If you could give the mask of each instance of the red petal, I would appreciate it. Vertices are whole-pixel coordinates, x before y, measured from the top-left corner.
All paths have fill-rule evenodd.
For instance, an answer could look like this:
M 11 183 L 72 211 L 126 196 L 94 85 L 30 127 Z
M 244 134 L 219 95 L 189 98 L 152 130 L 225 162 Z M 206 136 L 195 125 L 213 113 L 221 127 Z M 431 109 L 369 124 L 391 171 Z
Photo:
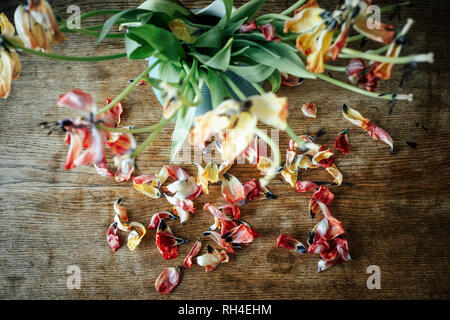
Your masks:
M 106 236 L 108 244 L 114 252 L 120 247 L 120 241 L 118 236 L 117 235 L 117 223 L 113 222 L 108 229 Z
M 277 238 L 277 248 L 281 247 L 286 249 L 289 250 L 294 250 L 299 242 L 299 241 L 295 239 L 288 235 L 283 234 L 279 234 L 281 235 Z
M 174 258 L 178 257 L 178 247 L 175 240 L 173 235 L 169 233 L 163 232 L 158 232 L 156 235 L 156 245 L 159 251 L 162 255 L 165 260 L 173 259 Z
M 192 265 L 192 261 L 194 257 L 198 254 L 202 246 L 202 242 L 201 241 L 199 237 L 191 249 L 184 261 L 184 265 L 186 268 L 190 268 Z
M 383 141 L 384 142 L 390 146 L 390 151 L 392 154 L 393 150 L 393 140 L 387 132 L 381 128 L 372 123 L 367 124 L 367 129 L 370 137 L 374 139 Z
M 228 204 L 226 205 L 220 206 L 218 209 L 222 211 L 226 216 L 231 216 L 236 220 L 238 220 L 240 217 L 240 208 L 232 204 Z
M 155 213 L 152 217 L 150 222 L 148 226 L 148 229 L 152 229 L 156 230 L 159 225 L 161 220 L 164 219 L 169 218 L 173 218 L 174 216 L 170 213 L 167 211 L 162 211 Z
M 281 40 L 276 35 L 274 26 L 271 24 L 264 24 L 263 26 L 259 27 L 259 28 L 267 41 L 274 41 L 278 42 Z
M 295 187 L 298 192 L 306 192 L 315 191 L 319 186 L 313 182 L 309 181 L 297 181 Z
M 162 295 L 166 295 L 173 291 L 173 289 L 177 286 L 180 281 L 181 277 L 180 276 L 180 272 L 178 267 L 171 267 L 166 269 L 160 274 L 155 283 L 155 287 L 158 292 Z
M 349 141 L 347 135 L 347 134 L 349 130 L 348 129 L 338 134 L 337 138 L 335 139 L 334 146 L 335 149 L 343 153 L 344 154 L 349 154 Z

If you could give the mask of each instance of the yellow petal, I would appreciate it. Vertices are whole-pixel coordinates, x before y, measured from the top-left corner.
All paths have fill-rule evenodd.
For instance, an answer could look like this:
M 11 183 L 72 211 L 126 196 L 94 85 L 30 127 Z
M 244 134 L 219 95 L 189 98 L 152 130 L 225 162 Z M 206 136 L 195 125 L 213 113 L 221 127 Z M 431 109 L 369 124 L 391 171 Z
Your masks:
M 307 61 L 307 70 L 308 70 L 314 73 L 322 73 L 324 70 L 324 62 L 327 58 L 327 53 L 333 39 L 334 30 L 323 30 L 320 35 L 318 41 L 317 39 L 316 47 L 314 52 L 308 56 Z
M 151 198 L 155 198 L 153 199 L 160 198 L 161 196 L 161 192 L 150 183 L 148 184 L 137 184 L 137 183 L 133 181 L 133 185 L 136 190 Z
M 334 178 L 333 184 L 337 186 L 341 185 L 343 180 L 343 178 L 342 174 L 337 168 L 335 165 L 333 165 L 324 169 Z
M 13 37 L 15 33 L 15 29 L 7 17 L 4 13 L 1 13 L 0 16 L 0 34 L 5 37 Z
M 308 8 L 303 10 L 302 10 L 295 15 L 292 19 L 286 21 L 284 27 L 284 32 L 286 33 L 290 32 L 295 33 L 303 33 L 308 31 L 324 23 L 324 19 L 320 15 L 326 10 L 319 8 Z
M 344 103 L 342 110 L 342 112 L 343 116 L 353 124 L 366 130 L 367 126 L 371 119 L 365 118 L 357 111 L 349 107 L 345 104 Z
M 175 20 L 170 21 L 168 25 L 174 35 L 179 39 L 185 42 L 190 44 L 194 43 L 197 39 L 198 37 L 192 35 L 197 29 L 194 28 L 186 24 L 183 20 L 179 19 L 175 19 Z
M 141 223 L 137 222 L 133 222 L 130 224 L 131 230 L 128 236 L 128 240 L 127 244 L 128 248 L 132 251 L 136 250 L 135 249 L 140 243 L 142 239 L 145 235 L 146 233 L 146 229 Z

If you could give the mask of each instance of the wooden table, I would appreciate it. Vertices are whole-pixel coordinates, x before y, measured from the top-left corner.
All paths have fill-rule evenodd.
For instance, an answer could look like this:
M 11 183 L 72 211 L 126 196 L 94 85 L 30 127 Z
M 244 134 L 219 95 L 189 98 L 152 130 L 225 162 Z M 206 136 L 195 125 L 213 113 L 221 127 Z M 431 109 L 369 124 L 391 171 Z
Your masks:
M 319 138 L 319 143 L 331 145 L 337 133 L 350 126 L 351 154 L 346 156 L 337 153 L 337 163 L 344 175 L 344 181 L 352 183 L 331 189 L 336 197 L 330 208 L 334 215 L 343 222 L 349 242 L 352 261 L 317 274 L 317 255 L 302 255 L 276 248 L 276 237 L 283 232 L 305 241 L 308 232 L 317 221 L 310 218 L 307 210 L 310 194 L 300 194 L 279 180 L 273 181 L 269 188 L 279 197 L 275 200 L 249 202 L 242 208 L 242 218 L 256 228 L 261 237 L 231 257 L 230 262 L 209 273 L 197 266 L 184 271 L 183 280 L 174 292 L 163 299 L 375 299 L 450 298 L 449 240 L 450 218 L 448 151 L 450 147 L 448 44 L 448 8 L 444 1 L 412 1 L 415 6 L 402 10 L 401 20 L 394 18 L 393 23 L 399 28 L 408 16 L 417 20 L 410 34 L 412 44 L 403 49 L 403 54 L 433 51 L 437 61 L 432 65 L 423 65 L 398 89 L 402 66 L 397 66 L 392 80 L 381 85 L 380 92 L 412 92 L 415 98 L 414 102 L 399 102 L 390 116 L 386 101 L 366 98 L 320 81 L 306 81 L 301 87 L 280 89 L 279 94 L 290 99 L 290 123 L 297 134 L 314 133 L 323 127 L 327 133 Z M 181 264 L 191 245 L 180 247 L 180 257 L 171 261 L 163 261 L 154 244 L 154 233 L 150 231 L 136 251 L 128 251 L 124 234 L 121 248 L 114 254 L 105 241 L 105 233 L 114 216 L 112 205 L 115 199 L 123 197 L 131 219 L 147 224 L 153 212 L 171 207 L 165 199 L 152 200 L 133 190 L 131 183 L 115 183 L 99 176 L 89 167 L 66 171 L 62 168 L 67 150 L 62 133 L 49 134 L 38 126 L 40 122 L 62 119 L 74 114 L 55 105 L 58 95 L 77 87 L 90 92 L 101 106 L 107 97 L 113 98 L 143 69 L 145 62 L 121 60 L 93 63 L 76 63 L 47 60 L 24 54 L 21 58 L 23 68 L 20 80 L 13 83 L 11 98 L 0 102 L 0 215 L 0 299 L 160 299 L 154 288 L 154 281 L 163 268 Z M 161 108 L 149 86 L 140 86 L 124 100 L 124 125 L 144 126 L 156 123 L 161 115 Z M 93 38 L 71 34 L 63 45 L 53 46 L 53 51 L 68 55 L 98 55 L 123 52 L 122 40 L 109 40 L 95 48 Z M 387 145 L 373 140 L 343 118 L 340 111 L 343 102 L 357 109 L 391 134 L 395 142 L 395 152 L 390 156 Z M 196 202 L 198 213 L 184 226 L 172 224 L 174 234 L 192 241 L 212 223 L 211 216 L 200 209 L 205 202 L 223 203 L 219 185 L 213 185 L 210 195 L 200 197 Z M 171 126 L 167 126 L 149 149 L 138 157 L 139 173 L 156 173 L 161 166 L 168 163 Z M 84 0 L 75 2 L 85 12 L 96 9 L 134 7 L 140 0 L 116 0 L 97 2 Z M 378 265 L 381 270 L 381 290 L 369 290 L 366 285 L 368 265 Z M 66 285 L 69 265 L 78 265 L 81 271 L 81 290 L 69 290 Z M 250 165 L 236 165 L 230 172 L 243 181 L 259 175 Z M 318 119 L 307 119 L 301 114 L 300 105 L 313 100 L 318 106 Z M 294 2 L 268 0 L 263 12 L 280 12 Z M 74 1 L 54 0 L 53 5 L 57 15 L 67 18 L 66 8 Z M 301 179 L 324 180 L 330 178 L 320 170 L 301 174 Z M 0 10 L 11 14 L 18 0 L 0 4 Z M 286 150 L 289 138 L 283 133 L 279 135 L 281 149 Z M 191 7 L 203 7 L 208 1 L 185 1 Z M 336 1 L 319 1 L 332 9 Z M 194 166 L 183 166 L 191 174 L 197 174 Z M 406 141 L 417 142 L 417 150 L 408 146 Z M 246 1 L 237 1 L 238 7 Z

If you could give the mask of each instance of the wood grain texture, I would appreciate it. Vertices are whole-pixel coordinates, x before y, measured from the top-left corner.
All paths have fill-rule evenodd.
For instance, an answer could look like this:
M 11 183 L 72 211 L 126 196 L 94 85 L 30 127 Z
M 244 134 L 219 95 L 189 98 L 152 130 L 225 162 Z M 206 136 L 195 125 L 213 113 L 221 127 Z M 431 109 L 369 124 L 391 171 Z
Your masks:
M 107 98 L 116 96 L 141 70 L 146 63 L 126 60 L 77 63 L 46 60 L 28 55 L 22 55 L 23 70 L 19 81 L 14 82 L 11 98 L 0 102 L 0 230 L 0 299 L 331 299 L 369 299 L 450 298 L 449 239 L 450 222 L 449 213 L 450 169 L 448 157 L 450 139 L 448 54 L 449 50 L 447 21 L 450 7 L 444 1 L 412 1 L 414 6 L 402 10 L 402 16 L 392 21 L 399 28 L 408 16 L 417 21 L 410 34 L 412 45 L 405 47 L 402 54 L 433 51 L 437 61 L 432 65 L 421 65 L 400 91 L 415 94 L 414 102 L 399 102 L 390 116 L 387 103 L 351 93 L 320 81 L 307 81 L 300 87 L 280 90 L 279 94 L 288 96 L 290 104 L 290 123 L 297 134 L 314 133 L 325 127 L 326 134 L 319 138 L 319 143 L 331 145 L 337 133 L 351 125 L 339 113 L 343 103 L 356 108 L 391 134 L 395 142 L 395 152 L 391 156 L 385 144 L 370 139 L 364 131 L 350 126 L 351 155 L 337 155 L 339 167 L 344 175 L 344 180 L 355 185 L 333 188 L 336 198 L 330 207 L 335 216 L 343 222 L 349 242 L 352 261 L 320 273 L 316 273 L 318 258 L 314 255 L 299 255 L 276 247 L 276 238 L 282 231 L 303 240 L 314 224 L 307 211 L 309 195 L 298 193 L 277 179 L 269 187 L 279 197 L 275 200 L 250 202 L 243 207 L 242 215 L 261 235 L 255 242 L 233 255 L 229 263 L 210 273 L 197 266 L 184 271 L 182 282 L 171 295 L 162 298 L 154 291 L 154 281 L 164 267 L 180 265 L 191 244 L 180 247 L 180 258 L 165 262 L 155 248 L 153 232 L 149 232 L 136 251 L 130 253 L 125 244 L 114 254 L 106 244 L 105 233 L 113 218 L 112 204 L 116 198 L 123 197 L 131 219 L 146 224 L 153 212 L 170 207 L 165 199 L 152 200 L 134 191 L 130 183 L 118 184 L 97 176 L 92 168 L 80 168 L 67 172 L 62 169 L 67 149 L 60 132 L 48 136 L 38 123 L 69 117 L 71 112 L 55 107 L 58 95 L 77 87 L 92 93 L 99 105 Z M 161 108 L 150 88 L 142 85 L 124 100 L 124 125 L 144 126 L 156 123 L 161 115 Z M 108 40 L 96 48 L 93 38 L 70 34 L 68 42 L 53 48 L 54 52 L 70 55 L 97 55 L 123 52 L 121 40 Z M 205 202 L 223 203 L 217 184 L 208 196 L 202 195 L 196 203 L 198 213 L 184 226 L 171 224 L 175 234 L 191 242 L 213 222 L 210 215 L 200 210 Z M 154 173 L 169 160 L 171 126 L 167 126 L 151 147 L 138 157 L 139 173 Z M 81 0 L 75 2 L 85 12 L 95 9 L 134 7 L 141 1 L 114 0 L 97 2 Z M 382 290 L 369 290 L 366 286 L 366 267 L 377 264 L 381 268 Z M 68 290 L 66 270 L 69 265 L 80 265 L 82 279 L 81 290 Z M 318 119 L 307 119 L 301 114 L 300 105 L 312 100 L 318 104 Z M 231 172 L 244 182 L 258 173 L 248 165 L 236 165 Z M 403 67 L 397 66 L 392 81 L 381 85 L 380 92 L 397 91 Z M 281 11 L 294 2 L 268 0 L 262 12 Z M 56 15 L 67 18 L 66 8 L 75 1 L 53 0 Z M 329 179 L 323 172 L 307 172 L 302 179 Z M 0 10 L 11 14 L 18 0 L 0 4 Z M 210 1 L 184 1 L 191 7 L 202 7 Z M 280 134 L 281 150 L 287 148 L 288 136 Z M 328 0 L 321 3 L 332 9 L 336 1 Z M 407 140 L 417 142 L 417 150 L 406 145 Z M 194 166 L 185 166 L 188 172 L 195 174 Z M 236 1 L 238 7 L 246 1 Z M 333 72 L 334 77 L 345 78 Z

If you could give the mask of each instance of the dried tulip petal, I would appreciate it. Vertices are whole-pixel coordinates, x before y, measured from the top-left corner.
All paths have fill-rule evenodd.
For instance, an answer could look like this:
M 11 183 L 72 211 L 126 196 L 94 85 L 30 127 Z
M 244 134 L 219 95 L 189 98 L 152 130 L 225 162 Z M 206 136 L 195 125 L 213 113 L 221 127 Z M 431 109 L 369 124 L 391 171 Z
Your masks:
M 344 154 L 349 154 L 349 142 L 347 134 L 348 134 L 349 130 L 350 129 L 346 129 L 338 134 L 337 138 L 335 139 L 334 146 L 335 150 L 337 150 L 343 153 Z
M 207 247 L 208 253 L 205 254 L 197 257 L 196 261 L 198 265 L 205 267 L 205 272 L 213 271 L 216 267 L 222 263 L 226 263 L 229 261 L 229 257 L 223 249 L 220 253 L 218 250 L 207 245 Z
M 172 292 L 179 283 L 181 278 L 180 275 L 180 269 L 177 267 L 169 267 L 171 268 L 167 268 L 160 274 L 155 283 L 155 287 L 157 291 L 158 292 L 162 295 L 166 295 Z
M 312 118 L 316 118 L 317 116 L 317 107 L 315 103 L 309 102 L 302 105 L 301 110 L 306 117 Z
M 325 169 L 334 179 L 334 181 L 332 183 L 333 186 L 338 186 L 342 184 L 343 178 L 342 174 L 337 168 L 335 165 L 331 165 L 333 166 L 327 167 Z
M 115 222 L 113 222 L 108 229 L 106 236 L 108 244 L 114 252 L 120 247 L 120 241 L 118 236 L 117 235 L 117 223 Z
M 283 234 L 279 234 L 281 235 L 277 238 L 277 248 L 282 247 L 288 250 L 294 250 L 300 253 L 305 253 L 307 250 L 305 246 L 299 241 L 295 239 L 288 235 Z
M 118 228 L 123 231 L 129 231 L 130 227 L 128 223 L 128 217 L 126 207 L 122 205 L 122 199 L 120 198 L 114 202 L 114 210 L 116 213 L 114 220 L 117 224 Z
M 167 211 L 162 211 L 155 213 L 152 217 L 150 222 L 148 226 L 148 229 L 152 229 L 156 230 L 159 225 L 161 220 L 169 218 L 170 219 L 175 220 L 176 218 L 177 217 Z
M 223 237 L 222 239 L 222 235 L 217 232 L 213 231 L 206 231 L 202 233 L 202 236 L 205 236 L 210 238 L 211 239 L 218 245 L 223 249 L 231 253 L 235 253 L 230 242 L 229 244 Z
M 380 140 L 384 142 L 390 146 L 390 153 L 394 152 L 393 151 L 393 140 L 387 132 L 381 128 L 370 122 L 367 126 L 368 133 L 370 137 L 376 140 Z
M 238 220 L 240 217 L 240 209 L 236 205 L 230 204 L 226 204 L 228 205 L 223 205 L 217 208 L 227 216 L 231 216 L 236 220 Z
M 297 181 L 297 182 L 295 185 L 295 189 L 299 192 L 307 192 L 314 191 L 319 187 L 316 183 L 309 181 Z
M 194 244 L 184 261 L 184 263 L 183 263 L 186 268 L 190 268 L 192 266 L 193 260 L 197 255 L 199 253 L 202 246 L 202 243 L 200 238 L 198 238 L 196 242 Z
M 357 111 L 349 107 L 345 104 L 344 103 L 342 110 L 342 112 L 343 116 L 353 124 L 364 129 L 366 129 L 366 125 L 370 122 L 370 119 L 365 118 Z
M 133 180 L 133 185 L 136 190 L 151 198 L 159 198 L 161 197 L 161 193 L 153 184 L 154 181 L 159 182 L 159 180 L 156 176 L 152 175 L 140 175 L 142 176 L 134 177 Z
M 130 225 L 131 230 L 128 236 L 128 240 L 127 244 L 128 248 L 132 251 L 136 250 L 135 249 L 140 243 L 142 239 L 145 235 L 146 234 L 146 230 L 144 226 L 140 223 L 136 222 L 131 222 Z
M 221 191 L 226 201 L 232 204 L 246 199 L 243 186 L 237 178 L 231 175 L 226 173 L 221 178 Z

